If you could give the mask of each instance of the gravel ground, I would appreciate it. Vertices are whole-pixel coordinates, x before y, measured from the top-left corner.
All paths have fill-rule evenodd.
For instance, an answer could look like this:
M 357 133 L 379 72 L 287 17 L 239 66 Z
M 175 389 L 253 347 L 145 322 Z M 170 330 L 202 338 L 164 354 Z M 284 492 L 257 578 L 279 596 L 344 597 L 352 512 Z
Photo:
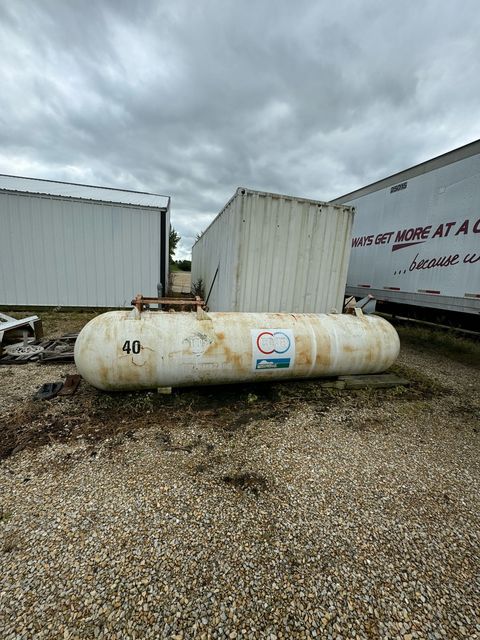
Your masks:
M 181 396 L 171 399 L 144 394 L 120 406 L 114 398 L 99 394 L 84 383 L 76 398 L 34 404 L 27 399 L 40 383 L 60 378 L 73 367 L 14 366 L 0 369 L 0 429 L 18 423 L 23 434 L 28 425 L 57 424 L 50 443 L 35 440 L 0 463 L 0 638 L 280 638 L 480 638 L 479 531 L 479 488 L 480 370 L 406 347 L 399 360 L 417 380 L 417 391 L 315 392 L 312 383 L 296 383 L 296 400 L 283 401 L 280 393 L 265 401 L 254 389 L 211 410 L 206 397 L 198 410 L 187 410 Z

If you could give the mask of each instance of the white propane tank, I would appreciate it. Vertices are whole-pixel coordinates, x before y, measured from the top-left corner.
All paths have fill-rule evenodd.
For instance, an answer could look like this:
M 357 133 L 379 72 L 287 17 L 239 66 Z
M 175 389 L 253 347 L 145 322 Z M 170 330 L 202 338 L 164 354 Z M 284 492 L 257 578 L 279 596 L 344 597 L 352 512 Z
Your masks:
M 379 316 L 357 314 L 227 313 L 140 311 L 135 307 L 132 311 L 111 311 L 98 316 L 86 324 L 76 340 L 74 355 L 77 369 L 86 381 L 100 390 L 130 390 L 275 380 L 293 379 L 382 372 L 393 364 L 399 353 L 399 338 L 393 326 Z

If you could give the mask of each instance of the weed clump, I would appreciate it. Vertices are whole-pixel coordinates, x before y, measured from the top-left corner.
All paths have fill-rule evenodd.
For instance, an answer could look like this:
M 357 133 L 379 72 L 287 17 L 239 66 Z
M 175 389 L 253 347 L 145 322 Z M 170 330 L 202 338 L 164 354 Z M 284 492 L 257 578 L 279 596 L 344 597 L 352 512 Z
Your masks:
M 224 476 L 222 478 L 225 483 L 230 485 L 238 490 L 251 493 L 256 496 L 257 495 L 268 488 L 268 480 L 261 474 L 254 472 L 244 472 L 240 473 L 230 474 Z
M 450 331 L 442 329 L 433 329 L 421 327 L 403 326 L 396 327 L 402 341 L 419 348 L 439 353 L 456 361 L 476 368 L 480 368 L 480 342 L 464 337 L 459 336 Z
M 2 553 L 9 553 L 17 549 L 19 545 L 18 542 L 18 535 L 14 532 L 10 532 L 5 535 L 1 547 Z

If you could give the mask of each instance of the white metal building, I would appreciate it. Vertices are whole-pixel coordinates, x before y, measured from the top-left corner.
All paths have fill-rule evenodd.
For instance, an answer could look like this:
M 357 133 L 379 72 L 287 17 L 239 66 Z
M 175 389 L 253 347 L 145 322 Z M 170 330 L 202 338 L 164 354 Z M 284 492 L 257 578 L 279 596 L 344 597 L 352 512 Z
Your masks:
M 0 306 L 43 306 L 108 307 L 129 306 L 131 300 L 139 291 L 145 295 L 157 295 L 158 286 L 165 291 L 168 282 L 170 198 L 162 195 L 4 175 L 0 175 Z
M 212 311 L 275 312 L 328 312 L 333 309 L 342 310 L 350 248 L 351 233 L 354 211 L 353 207 L 239 188 L 233 196 L 195 244 L 192 251 L 192 283 L 202 279 L 208 306 Z

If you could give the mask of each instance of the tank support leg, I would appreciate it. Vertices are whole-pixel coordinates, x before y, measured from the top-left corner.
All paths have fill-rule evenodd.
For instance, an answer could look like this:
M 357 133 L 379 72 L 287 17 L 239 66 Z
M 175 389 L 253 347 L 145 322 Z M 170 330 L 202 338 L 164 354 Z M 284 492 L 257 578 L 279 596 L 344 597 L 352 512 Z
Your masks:
M 157 389 L 157 393 L 165 395 L 170 395 L 172 392 L 172 387 L 158 387 Z

